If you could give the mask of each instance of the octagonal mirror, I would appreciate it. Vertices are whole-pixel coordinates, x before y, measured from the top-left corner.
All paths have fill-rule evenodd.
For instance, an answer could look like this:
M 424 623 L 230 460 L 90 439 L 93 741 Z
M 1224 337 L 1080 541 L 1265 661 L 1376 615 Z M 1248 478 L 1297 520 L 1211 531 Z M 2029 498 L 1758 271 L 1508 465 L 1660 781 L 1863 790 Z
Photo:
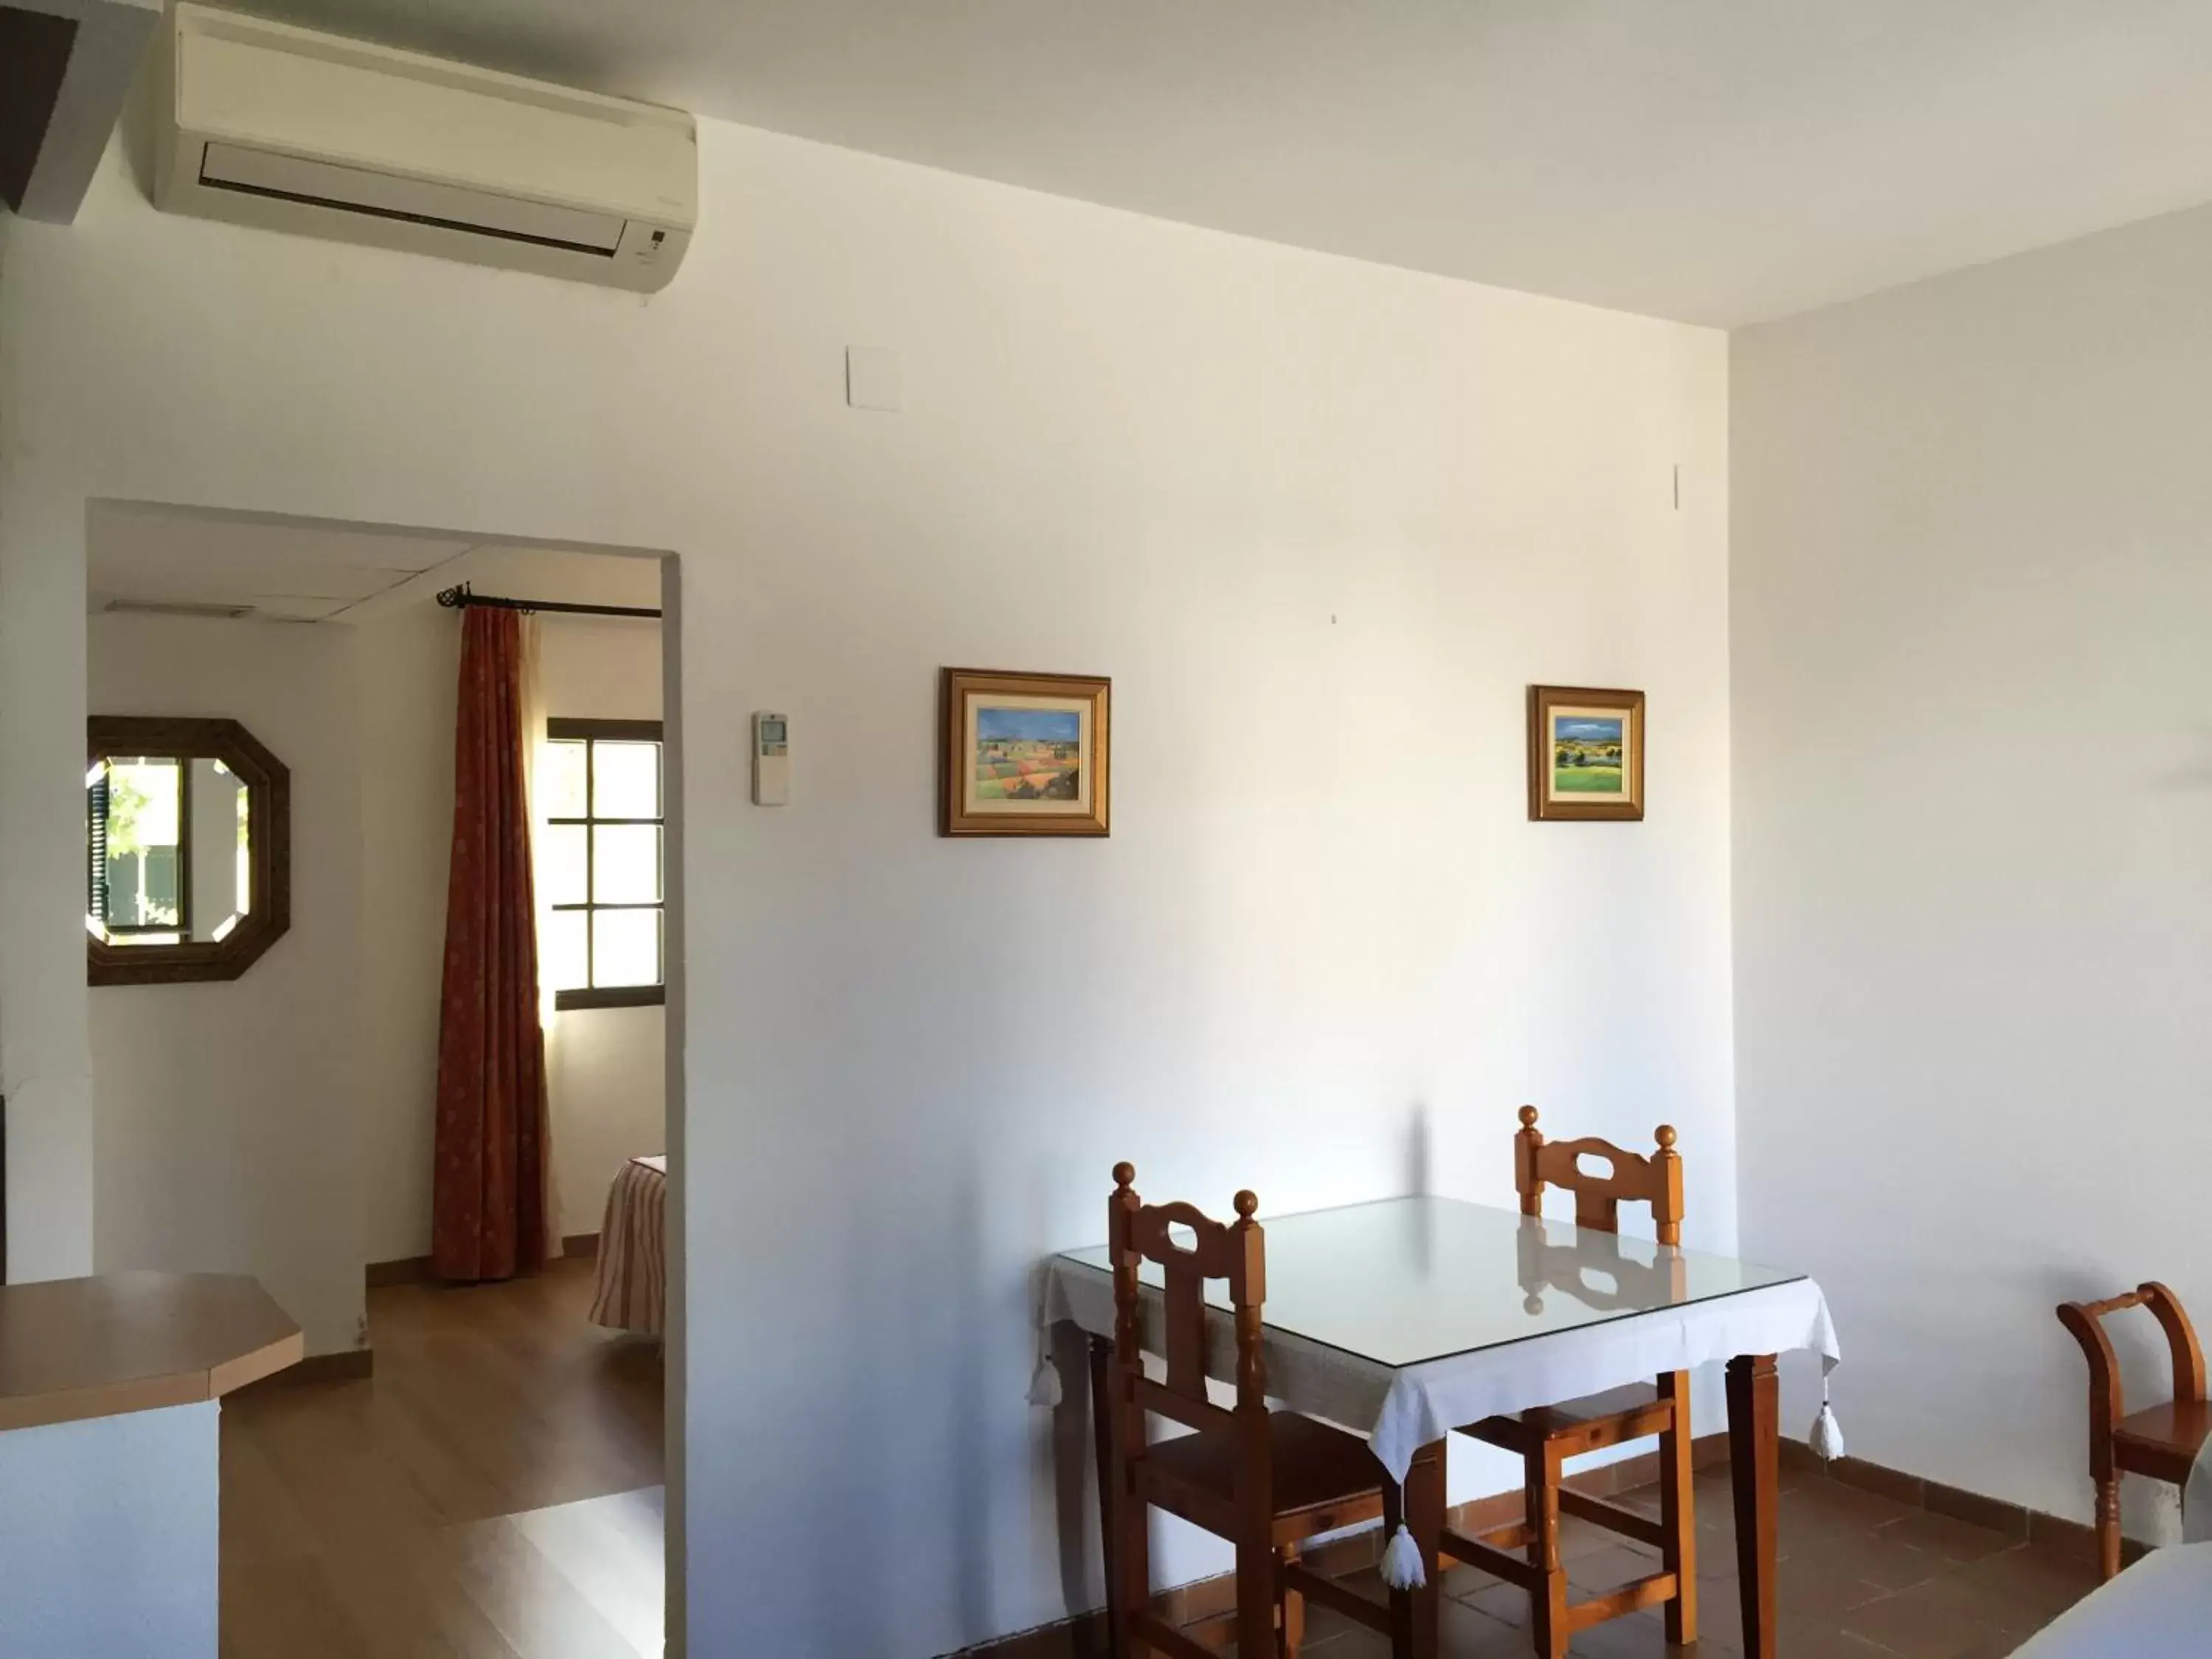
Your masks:
M 289 927 L 289 769 L 237 721 L 227 720 L 102 715 L 88 722 L 86 925 L 89 941 L 88 980 L 94 986 L 234 979 L 243 973 Z

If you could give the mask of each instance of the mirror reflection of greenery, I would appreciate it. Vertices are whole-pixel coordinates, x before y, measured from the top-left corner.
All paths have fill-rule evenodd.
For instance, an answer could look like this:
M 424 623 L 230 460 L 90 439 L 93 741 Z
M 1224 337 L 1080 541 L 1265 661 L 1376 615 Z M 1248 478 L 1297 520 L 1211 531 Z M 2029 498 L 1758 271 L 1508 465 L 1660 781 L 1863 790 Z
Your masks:
M 127 769 L 112 765 L 108 768 L 107 829 L 107 852 L 111 860 L 144 851 L 139 832 L 141 824 L 154 804 L 149 797 L 135 785 Z

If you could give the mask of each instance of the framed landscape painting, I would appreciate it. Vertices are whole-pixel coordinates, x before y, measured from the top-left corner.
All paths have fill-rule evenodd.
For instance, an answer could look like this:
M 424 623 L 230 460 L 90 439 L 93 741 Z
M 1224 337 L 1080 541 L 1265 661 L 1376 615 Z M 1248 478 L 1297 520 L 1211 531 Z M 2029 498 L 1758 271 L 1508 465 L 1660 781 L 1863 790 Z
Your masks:
M 1106 836 L 1109 832 L 1110 681 L 1104 678 L 948 668 L 943 672 L 940 772 L 940 833 L 945 836 Z
M 1641 820 L 1644 816 L 1645 698 L 1640 691 L 1532 685 L 1529 690 L 1528 723 L 1529 817 L 1537 820 Z

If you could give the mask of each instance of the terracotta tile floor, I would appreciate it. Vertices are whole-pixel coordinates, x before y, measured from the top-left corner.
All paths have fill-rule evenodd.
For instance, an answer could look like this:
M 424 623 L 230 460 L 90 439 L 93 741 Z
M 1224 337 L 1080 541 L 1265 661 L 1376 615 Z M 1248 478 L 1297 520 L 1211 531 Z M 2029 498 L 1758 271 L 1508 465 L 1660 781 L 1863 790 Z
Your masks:
M 1785 1469 L 1780 1515 L 1778 1612 L 1782 1651 L 1790 1659 L 1991 1659 L 2005 1655 L 2094 1586 L 2088 1563 L 1806 1474 Z M 1693 1648 L 1668 1650 L 1656 1611 L 1644 1612 L 1581 1632 L 1570 1649 L 1580 1659 L 1666 1659 L 1667 1655 L 1736 1656 L 1740 1632 L 1730 1496 L 1724 1468 L 1698 1480 L 1700 1640 Z M 1454 1659 L 1505 1659 L 1530 1653 L 1526 1594 L 1468 1568 L 1453 1568 L 1445 1579 L 1444 1651 Z M 1571 1582 L 1579 1595 L 1602 1589 L 1655 1571 L 1656 1551 L 1571 1519 L 1564 1535 Z M 1318 1659 L 1363 1659 L 1389 1654 L 1388 1644 L 1334 1615 L 1316 1611 L 1304 1651 Z M 1619 1501 L 1656 1515 L 1656 1492 L 1645 1491 Z

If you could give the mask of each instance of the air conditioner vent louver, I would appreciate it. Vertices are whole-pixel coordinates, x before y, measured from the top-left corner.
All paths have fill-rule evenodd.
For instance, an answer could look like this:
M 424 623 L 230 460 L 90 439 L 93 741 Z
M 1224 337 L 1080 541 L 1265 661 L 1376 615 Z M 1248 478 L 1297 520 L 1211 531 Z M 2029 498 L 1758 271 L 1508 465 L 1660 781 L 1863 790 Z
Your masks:
M 203 153 L 199 182 L 206 187 L 514 240 L 605 258 L 616 255 L 625 224 L 618 218 L 504 198 L 418 180 L 210 143 Z
M 165 210 L 519 269 L 644 292 L 665 287 L 684 256 L 696 215 L 696 135 L 690 116 L 216 11 L 185 1 L 174 8 L 169 33 L 169 104 L 161 133 L 155 201 Z

